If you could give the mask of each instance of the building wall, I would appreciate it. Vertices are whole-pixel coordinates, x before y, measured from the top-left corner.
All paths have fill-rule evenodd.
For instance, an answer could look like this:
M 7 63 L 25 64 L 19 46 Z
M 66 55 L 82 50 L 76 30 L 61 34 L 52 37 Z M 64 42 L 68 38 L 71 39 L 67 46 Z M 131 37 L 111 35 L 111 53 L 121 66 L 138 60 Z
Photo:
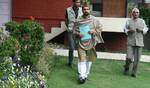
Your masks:
M 125 17 L 126 15 L 126 0 L 103 0 L 103 16 L 106 17 Z
M 12 3 L 12 16 L 13 20 L 19 21 L 20 22 L 26 19 L 28 19 L 29 16 L 31 16 L 35 17 L 36 20 L 42 23 L 45 28 L 46 33 L 47 32 L 50 32 L 51 28 L 51 27 L 60 26 L 60 21 L 63 21 L 65 17 L 65 8 L 66 8 L 71 5 L 71 0 L 61 0 L 57 1 L 51 0 L 13 0 Z
M 4 27 L 4 23 L 5 23 L 11 20 L 11 0 L 0 0 L 0 27 Z
M 121 51 L 126 50 L 127 44 L 126 46 L 127 39 L 125 34 L 123 33 L 107 32 L 103 32 L 102 35 L 105 42 L 104 44 L 98 44 L 96 47 L 98 51 L 99 49 L 102 50 L 104 49 L 104 51 L 108 51 L 106 50 L 113 51 Z M 103 12 L 102 16 L 105 17 L 126 17 L 126 0 L 103 0 L 103 10 L 102 14 Z
M 126 34 L 124 33 L 120 33 L 108 32 L 104 32 L 103 31 L 102 36 L 104 40 L 104 43 L 102 44 L 98 44 L 96 48 L 98 49 L 96 50 L 99 50 L 104 51 L 102 50 L 106 51 L 108 50 L 109 51 L 125 51 L 127 46 L 127 41 Z
M 64 21 L 65 19 L 65 9 L 69 6 L 71 5 L 71 0 L 56 0 L 58 1 L 50 0 L 14 0 L 12 2 L 12 16 L 13 20 L 15 20 L 19 22 L 24 21 L 22 20 L 28 19 L 29 16 L 31 16 L 35 17 L 35 20 L 41 22 L 41 24 L 45 27 L 45 31 L 48 32 L 52 31 L 51 30 L 51 27 L 56 27 L 60 26 L 60 21 Z M 126 49 L 126 37 L 121 33 L 112 33 L 104 32 L 102 35 L 104 39 L 105 43 L 104 44 L 100 44 L 96 47 L 101 47 L 110 50 L 121 50 Z M 104 2 L 104 16 L 115 17 L 123 17 L 125 16 L 125 12 L 124 5 L 125 4 L 117 4 L 117 6 L 119 5 L 119 7 L 116 7 L 116 5 L 115 6 L 114 5 L 116 3 L 115 0 L 103 0 Z M 63 32 L 64 37 L 61 37 L 62 39 L 58 36 L 58 39 L 56 36 L 55 40 L 62 41 L 64 41 L 65 46 L 66 45 L 68 44 L 67 33 L 66 31 L 64 34 Z M 122 9 L 116 9 L 120 7 L 120 6 L 123 6 Z M 119 0 L 116 2 L 121 1 L 126 1 L 124 0 Z M 112 5 L 111 5 L 111 1 L 113 1 L 113 5 Z M 120 10 L 122 11 L 118 12 L 121 14 L 116 13 Z M 113 8 L 110 7 L 114 6 Z M 111 8 L 111 12 L 110 9 L 110 8 Z M 60 36 L 62 36 L 61 34 Z

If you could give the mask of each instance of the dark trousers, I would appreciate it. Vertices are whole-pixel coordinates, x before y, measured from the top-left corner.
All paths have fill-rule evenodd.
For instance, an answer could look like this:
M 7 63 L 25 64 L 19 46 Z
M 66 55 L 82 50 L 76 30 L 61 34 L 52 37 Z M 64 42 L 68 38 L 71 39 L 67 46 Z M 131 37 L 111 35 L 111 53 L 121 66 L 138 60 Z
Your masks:
M 72 32 L 68 32 L 68 38 L 69 46 L 68 59 L 68 64 L 71 65 L 72 65 L 74 56 L 75 45 L 75 41 L 74 38 L 75 38 Z

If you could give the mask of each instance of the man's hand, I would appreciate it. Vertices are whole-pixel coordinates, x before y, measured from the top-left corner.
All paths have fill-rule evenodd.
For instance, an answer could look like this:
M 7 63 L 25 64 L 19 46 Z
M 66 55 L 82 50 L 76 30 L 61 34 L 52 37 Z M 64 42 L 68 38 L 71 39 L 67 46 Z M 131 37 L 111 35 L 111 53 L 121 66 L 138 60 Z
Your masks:
M 79 38 L 82 38 L 83 36 L 83 34 L 79 33 Z
M 128 28 L 128 32 L 132 33 L 137 31 L 133 29 L 129 26 L 126 28 Z
M 82 36 L 84 35 L 79 32 L 77 32 L 76 35 L 80 38 L 84 37 Z
M 96 33 L 95 29 L 93 29 L 89 31 L 89 35 L 90 34 Z
M 136 30 L 130 29 L 129 28 L 128 32 L 136 32 Z

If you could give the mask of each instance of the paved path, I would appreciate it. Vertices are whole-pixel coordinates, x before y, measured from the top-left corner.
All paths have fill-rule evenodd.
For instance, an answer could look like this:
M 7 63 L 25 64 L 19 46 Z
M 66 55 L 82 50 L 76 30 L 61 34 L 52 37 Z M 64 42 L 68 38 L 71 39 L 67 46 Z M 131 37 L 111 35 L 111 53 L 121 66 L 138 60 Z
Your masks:
M 98 58 L 101 59 L 99 58 L 104 59 L 110 59 L 121 60 L 125 60 L 125 58 L 126 54 L 119 53 L 115 53 L 101 52 L 97 52 Z M 54 49 L 54 52 L 58 55 L 64 56 L 68 56 L 68 50 L 64 49 Z M 143 62 L 150 62 L 150 56 L 146 55 L 142 55 L 141 60 Z M 76 50 L 74 54 L 75 54 L 75 57 L 78 57 L 77 52 Z

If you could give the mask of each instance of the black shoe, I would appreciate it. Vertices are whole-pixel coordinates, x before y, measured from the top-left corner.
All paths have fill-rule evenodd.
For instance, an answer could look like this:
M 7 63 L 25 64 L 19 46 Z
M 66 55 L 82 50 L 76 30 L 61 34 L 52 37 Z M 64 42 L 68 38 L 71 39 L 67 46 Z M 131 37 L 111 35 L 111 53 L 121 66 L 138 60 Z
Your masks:
M 124 66 L 124 73 L 122 74 L 127 75 L 128 75 L 129 70 L 130 69 Z
M 128 75 L 129 71 L 128 69 L 125 69 L 123 74 L 126 75 Z
M 71 68 L 72 68 L 72 64 L 70 63 L 68 63 L 67 66 Z
M 135 74 L 131 74 L 131 78 L 132 77 L 136 78 L 136 75 Z
M 81 78 L 79 78 L 78 81 L 79 84 L 84 84 L 86 80 L 87 79 Z
M 124 66 L 124 75 L 128 75 L 130 64 L 132 63 L 131 59 L 127 58 L 126 57 L 126 62 Z

